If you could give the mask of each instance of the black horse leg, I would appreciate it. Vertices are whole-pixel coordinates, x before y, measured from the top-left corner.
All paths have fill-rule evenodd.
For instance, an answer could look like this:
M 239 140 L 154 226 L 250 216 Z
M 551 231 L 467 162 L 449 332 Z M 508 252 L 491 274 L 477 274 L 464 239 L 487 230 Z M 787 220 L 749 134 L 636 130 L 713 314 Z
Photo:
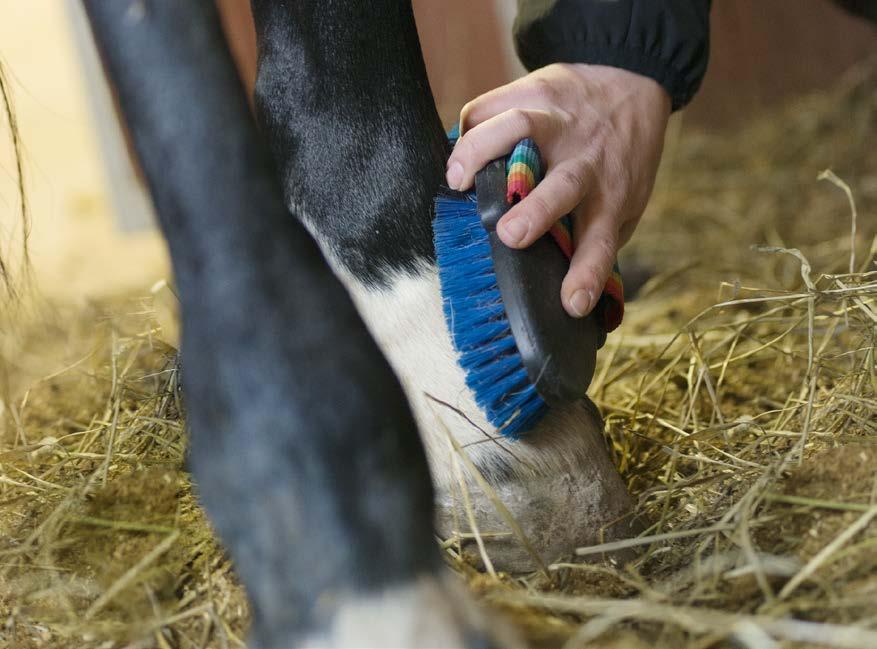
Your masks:
M 424 583 L 444 584 L 431 533 L 433 508 L 429 474 L 414 422 L 397 381 L 312 239 L 284 205 L 276 176 L 249 113 L 211 2 L 168 0 L 84 0 L 91 25 L 135 143 L 171 253 L 182 302 L 183 379 L 191 434 L 191 465 L 206 509 L 233 557 L 254 605 L 254 638 L 261 647 L 286 647 L 338 636 L 338 626 L 353 624 L 364 643 L 370 631 L 392 621 L 374 614 L 392 592 L 422 593 Z M 474 637 L 458 617 L 437 615 L 438 606 L 419 614 L 450 633 L 448 643 L 469 644 Z M 376 604 L 363 626 L 343 609 L 348 602 Z M 402 639 L 411 646 L 443 641 L 440 633 L 430 640 Z M 430 592 L 433 598 L 446 587 L 438 584 Z M 378 632 L 374 643 L 390 642 Z

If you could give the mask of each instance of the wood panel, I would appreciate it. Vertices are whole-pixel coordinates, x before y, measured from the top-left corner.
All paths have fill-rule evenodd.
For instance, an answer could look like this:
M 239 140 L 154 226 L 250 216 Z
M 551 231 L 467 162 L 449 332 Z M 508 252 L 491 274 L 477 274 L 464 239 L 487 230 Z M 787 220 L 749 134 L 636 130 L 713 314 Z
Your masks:
M 805 93 L 829 87 L 852 65 L 877 52 L 877 29 L 869 22 L 852 16 L 826 0 L 715 0 L 711 23 L 711 61 L 701 91 L 687 111 L 685 120 L 708 126 L 731 126 L 764 109 Z

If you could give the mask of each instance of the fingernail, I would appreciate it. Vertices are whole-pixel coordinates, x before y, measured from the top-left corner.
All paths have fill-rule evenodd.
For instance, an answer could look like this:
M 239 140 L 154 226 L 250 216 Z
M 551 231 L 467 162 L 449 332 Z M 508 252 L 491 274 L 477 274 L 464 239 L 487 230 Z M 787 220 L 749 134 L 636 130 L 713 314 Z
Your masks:
M 451 163 L 447 171 L 446 177 L 449 187 L 455 190 L 459 190 L 462 183 L 464 172 L 462 165 L 458 162 Z
M 525 218 L 520 217 L 509 220 L 503 223 L 502 228 L 505 233 L 508 240 L 516 244 L 521 242 L 525 237 L 529 230 L 529 225 Z
M 593 295 L 590 290 L 578 289 L 572 295 L 569 300 L 569 305 L 573 313 L 577 317 L 582 317 L 589 313 L 593 302 Z

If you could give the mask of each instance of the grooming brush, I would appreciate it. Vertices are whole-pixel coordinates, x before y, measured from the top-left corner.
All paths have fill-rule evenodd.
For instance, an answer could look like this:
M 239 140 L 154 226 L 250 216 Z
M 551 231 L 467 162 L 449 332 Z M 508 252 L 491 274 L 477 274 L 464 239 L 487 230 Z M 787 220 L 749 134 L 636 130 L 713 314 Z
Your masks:
M 594 311 L 582 319 L 573 318 L 562 308 L 560 286 L 568 270 L 573 247 L 567 218 L 525 250 L 506 247 L 495 231 L 499 219 L 538 182 L 540 164 L 538 151 L 531 140 L 523 140 L 508 159 L 495 160 L 477 173 L 474 192 L 458 192 L 443 188 L 435 202 L 434 238 L 446 321 L 468 385 L 489 422 L 507 437 L 516 438 L 533 428 L 551 408 L 583 398 L 593 376 L 597 350 L 605 342 L 608 321 L 620 320 L 623 295 L 618 276 L 614 276 Z

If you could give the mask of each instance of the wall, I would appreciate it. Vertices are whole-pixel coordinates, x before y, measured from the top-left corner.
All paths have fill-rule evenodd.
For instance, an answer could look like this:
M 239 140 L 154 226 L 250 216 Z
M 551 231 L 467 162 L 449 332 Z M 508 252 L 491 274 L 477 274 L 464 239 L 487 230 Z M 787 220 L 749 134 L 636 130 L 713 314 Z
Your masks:
M 712 127 L 731 126 L 763 109 L 803 93 L 825 88 L 857 61 L 877 51 L 877 30 L 865 21 L 851 16 L 827 0 L 714 0 L 711 25 L 712 37 L 711 64 L 701 92 L 686 113 L 686 122 Z M 433 90 L 441 116 L 449 124 L 466 101 L 523 73 L 516 59 L 509 39 L 515 4 L 513 0 L 478 1 L 464 0 L 413 0 L 414 7 Z M 245 80 L 250 83 L 254 76 L 255 54 L 248 0 L 216 0 L 226 17 L 226 25 Z

